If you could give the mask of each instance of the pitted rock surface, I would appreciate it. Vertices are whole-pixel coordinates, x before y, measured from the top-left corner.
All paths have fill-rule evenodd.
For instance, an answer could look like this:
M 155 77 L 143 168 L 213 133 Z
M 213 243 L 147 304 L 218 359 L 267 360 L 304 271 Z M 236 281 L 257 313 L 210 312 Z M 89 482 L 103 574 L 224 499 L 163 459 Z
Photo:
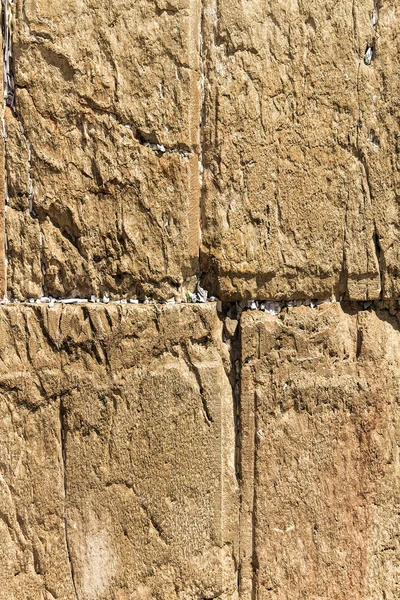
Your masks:
M 198 4 L 184 0 L 173 3 L 131 1 L 114 4 L 97 0 L 70 3 L 18 0 L 15 7 L 13 39 L 16 89 L 16 114 L 6 111 L 6 157 L 10 199 L 6 233 L 9 239 L 9 296 L 21 299 L 44 294 L 61 297 L 108 293 L 117 297 L 126 295 L 167 299 L 177 294 L 197 271 L 199 227 L 199 165 L 200 74 L 199 67 L 200 16 Z
M 399 172 L 396 162 L 399 130 L 397 116 L 399 109 L 397 83 L 400 71 L 400 44 L 397 29 L 400 8 L 395 0 L 374 3 L 370 0 L 318 0 L 302 3 L 273 0 L 267 3 L 254 0 L 244 3 L 228 0 L 206 2 L 204 27 L 205 103 L 203 158 L 204 165 L 202 270 L 206 287 L 223 300 L 312 298 L 341 297 L 357 300 L 397 297 L 399 286 L 398 186 Z
M 399 595 L 398 567 L 400 559 L 398 511 L 400 504 L 400 489 L 398 483 L 400 412 L 398 403 L 400 334 L 398 320 L 387 311 L 356 311 L 353 305 L 323 304 L 315 309 L 303 307 L 286 310 L 278 317 L 252 312 L 245 313 L 241 320 L 241 424 L 242 454 L 241 559 L 241 598 L 308 599 L 326 598 L 364 600 L 383 597 L 393 600 Z
M 229 358 L 220 340 L 222 327 L 213 306 L 199 307 L 89 306 L 85 308 L 59 305 L 53 308 L 2 308 L 0 312 L 1 347 L 0 352 L 0 598 L 20 600 L 46 598 L 91 600 L 152 599 L 174 600 L 217 597 L 236 600 L 237 496 L 235 469 L 234 413 L 231 387 L 228 380 Z
M 400 4 L 394 0 L 200 0 L 3 0 L 3 133 L 0 151 L 0 183 L 6 202 L 0 213 L 0 309 L 0 600 L 396 600 L 400 599 L 399 385 L 400 381 L 399 242 Z

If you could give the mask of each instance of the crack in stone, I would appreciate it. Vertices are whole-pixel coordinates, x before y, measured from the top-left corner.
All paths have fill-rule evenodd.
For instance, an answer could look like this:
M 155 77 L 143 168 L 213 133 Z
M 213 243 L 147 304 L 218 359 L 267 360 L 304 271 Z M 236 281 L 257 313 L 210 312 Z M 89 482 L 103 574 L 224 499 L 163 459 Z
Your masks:
M 381 0 L 374 0 L 374 4 L 372 16 L 372 25 L 375 29 L 378 25 L 379 19 L 379 15 Z
M 29 207 L 28 205 L 30 215 L 34 218 L 38 217 L 35 212 L 33 207 L 34 193 L 34 188 L 32 174 L 32 166 L 31 162 L 32 156 L 32 149 L 30 141 L 27 136 L 24 128 L 21 122 L 17 119 L 18 126 L 22 136 L 26 144 L 28 156 L 28 199 Z
M 61 454 L 62 459 L 64 499 L 64 525 L 65 541 L 67 556 L 71 578 L 76 600 L 79 600 L 75 579 L 75 576 L 73 564 L 71 556 L 70 545 L 68 533 L 68 526 L 66 510 L 67 486 L 67 475 L 66 462 L 67 458 L 66 455 L 67 451 L 66 447 L 67 427 L 65 415 L 66 415 L 65 408 L 62 403 L 62 399 L 60 399 L 60 410 L 59 414 L 60 424 Z
M 199 40 L 199 54 L 200 76 L 199 82 L 200 88 L 200 99 L 199 122 L 199 254 L 198 261 L 200 266 L 200 252 L 202 240 L 202 207 L 204 188 L 203 178 L 204 174 L 204 153 L 205 137 L 204 132 L 206 112 L 205 93 L 205 72 L 204 45 L 205 13 L 205 9 L 204 0 L 201 1 L 200 15 Z
M 375 51 L 375 47 L 373 41 L 372 43 L 368 43 L 366 49 L 364 56 L 364 63 L 368 66 L 370 65 L 374 57 Z
M 162 527 L 153 514 L 149 507 L 143 501 L 140 495 L 131 481 L 126 481 L 123 479 L 116 480 L 111 480 L 106 482 L 106 487 L 117 486 L 124 486 L 132 492 L 136 499 L 138 503 L 140 509 L 148 520 L 151 525 L 157 534 L 160 541 L 167 547 L 169 543 L 168 540 L 164 532 Z M 130 537 L 125 533 L 126 537 Z
M 184 158 L 190 157 L 192 150 L 189 145 L 181 143 L 174 146 L 167 146 L 160 138 L 157 134 L 153 133 L 145 132 L 134 124 L 125 122 L 114 112 L 100 110 L 89 103 L 89 106 L 92 111 L 99 114 L 105 114 L 112 120 L 122 127 L 131 131 L 135 139 L 143 146 L 153 150 L 158 157 L 161 157 L 165 154 L 177 154 Z M 83 131 L 86 138 L 87 136 L 87 131 Z
M 374 223 L 374 230 L 373 239 L 376 257 L 379 271 L 380 285 L 380 294 L 379 298 L 383 301 L 383 270 L 384 272 L 383 265 L 383 254 L 380 243 L 380 238 L 377 229 L 376 223 Z
M 235 318 L 239 319 L 243 311 L 248 310 L 258 310 L 274 316 L 278 315 L 285 309 L 295 308 L 303 306 L 315 309 L 321 305 L 336 303 L 351 303 L 355 305 L 360 306 L 360 310 L 365 310 L 374 303 L 374 300 L 350 300 L 341 295 L 337 297 L 333 295 L 329 298 L 313 298 L 286 300 L 271 299 L 261 300 L 225 301 L 223 302 L 212 296 L 206 300 L 200 300 L 183 297 L 181 300 L 172 299 L 168 301 L 157 301 L 153 299 L 146 299 L 142 302 L 137 299 L 130 299 L 124 298 L 111 300 L 107 295 L 100 298 L 93 295 L 89 298 L 56 298 L 50 297 L 32 298 L 22 301 L 14 299 L 10 301 L 9 299 L 0 300 L 0 305 L 27 306 L 47 305 L 52 309 L 56 304 L 69 305 L 85 306 L 89 304 L 131 305 L 147 305 L 156 307 L 175 304 L 189 305 L 196 304 L 215 304 L 217 312 L 222 313 L 225 311 L 225 307 L 234 307 L 237 315 Z M 192 298 L 196 294 L 191 294 Z M 379 260 L 383 260 L 381 256 Z M 382 296 L 381 300 L 385 300 Z
M 15 89 L 12 40 L 13 20 L 13 12 L 14 0 L 2 0 L 1 4 L 2 34 L 3 66 L 3 106 L 1 115 L 3 140 L 5 145 L 7 134 L 5 118 L 5 112 L 8 106 L 14 114 L 15 108 Z M 4 268 L 4 300 L 7 296 L 7 253 L 8 249 L 7 242 L 7 237 L 5 229 L 5 215 L 9 201 L 8 187 L 7 166 L 7 159 L 5 151 L 3 155 L 4 165 L 4 215 L 2 219 L 2 226 L 4 234 L 4 256 L 3 260 Z
M 13 53 L 12 35 L 13 31 L 13 12 L 14 0 L 2 0 L 2 24 L 3 46 L 3 85 L 4 101 L 6 106 L 10 107 L 13 112 L 15 111 L 15 83 L 14 76 Z
M 160 157 L 166 154 L 177 154 L 184 158 L 189 157 L 191 153 L 190 149 L 184 145 L 180 145 L 173 147 L 168 147 L 161 143 L 151 141 L 150 136 L 146 136 L 141 130 L 132 128 L 130 125 L 125 124 L 123 126 L 132 130 L 136 139 L 138 140 L 141 145 L 150 149 L 154 151 L 156 155 Z

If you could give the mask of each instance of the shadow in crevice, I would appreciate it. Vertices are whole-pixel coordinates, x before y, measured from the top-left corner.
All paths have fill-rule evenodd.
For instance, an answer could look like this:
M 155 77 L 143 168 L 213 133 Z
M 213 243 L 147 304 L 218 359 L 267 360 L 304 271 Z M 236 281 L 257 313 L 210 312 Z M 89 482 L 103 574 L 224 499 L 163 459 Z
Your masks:
M 343 312 L 351 316 L 355 316 L 361 312 L 366 312 L 375 313 L 378 318 L 382 321 L 390 324 L 394 331 L 400 331 L 400 307 L 397 300 L 391 299 L 393 300 L 381 300 L 357 302 L 356 301 L 350 302 L 342 302 L 341 305 Z

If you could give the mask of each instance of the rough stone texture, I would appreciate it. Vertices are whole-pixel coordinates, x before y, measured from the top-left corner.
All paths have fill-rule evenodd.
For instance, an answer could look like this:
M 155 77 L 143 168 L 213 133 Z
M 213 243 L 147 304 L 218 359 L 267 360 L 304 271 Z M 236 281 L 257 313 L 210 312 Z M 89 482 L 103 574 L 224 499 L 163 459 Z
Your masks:
M 237 599 L 235 564 L 237 525 L 237 501 L 234 456 L 235 447 L 232 393 L 226 372 L 230 360 L 221 341 L 222 327 L 214 307 L 98 306 L 74 307 L 57 305 L 53 308 L 3 307 L 0 312 L 0 389 L 0 600 L 77 600 L 194 600 L 217 597 L 226 600 Z
M 0 201 L 0 299 L 4 298 L 6 294 L 6 257 L 5 224 L 5 208 L 4 195 L 3 197 L 3 201 Z M 5 191 L 5 147 L 3 134 L 0 137 L 0 190 Z M 2 31 L 0 31 L 0 46 L 3 47 L 3 42 Z M 2 80 L 3 71 L 0 68 L 0 76 Z M 4 115 L 4 109 L 2 109 L 1 113 L 2 119 Z
M 13 67 L 2 75 L 15 73 L 16 99 L 6 83 L 0 169 L 8 210 L 0 209 L 0 298 L 8 284 L 8 298 L 101 296 L 170 299 L 199 283 L 222 300 L 245 300 L 239 305 L 180 305 L 13 305 L 0 307 L 0 600 L 394 600 L 400 599 L 400 447 L 399 218 L 400 6 L 393 0 L 245 0 L 123 0 L 115 3 L 102 0 L 12 0 Z M 277 317 L 244 309 L 247 299 L 331 298 L 380 301 L 372 305 L 343 303 L 286 309 Z M 6 221 L 8 267 L 6 276 L 4 216 Z
M 284 0 L 258 1 L 206 0 L 204 14 L 204 45 L 205 91 L 203 157 L 204 164 L 202 268 L 207 286 L 222 299 L 329 297 L 333 294 L 357 300 L 397 296 L 399 291 L 398 187 L 400 182 L 398 165 L 399 109 L 398 80 L 400 72 L 399 5 L 395 0 L 381 2 L 370 0 L 313 0 L 301 3 Z M 373 47 L 371 64 L 366 53 L 369 46 Z
M 242 490 L 240 572 L 242 599 L 368 600 L 382 598 L 394 600 L 400 596 L 400 532 L 398 515 L 400 506 L 399 467 L 400 429 L 399 388 L 400 335 L 398 321 L 383 310 L 359 312 L 350 305 L 324 304 L 315 309 L 303 307 L 287 310 L 278 317 L 250 312 L 244 314 L 241 321 L 242 356 L 241 363 L 241 390 Z
M 0 299 L 5 298 L 7 285 L 6 281 L 7 273 L 6 244 L 5 235 L 5 203 L 0 201 Z M 0 177 L 0 189 L 5 189 L 4 164 L 4 141 L 1 137 L 0 144 L 0 173 L 2 174 Z
M 179 293 L 182 285 L 189 285 L 197 270 L 199 227 L 199 169 L 198 165 L 200 104 L 200 5 L 192 0 L 148 0 L 111 3 L 100 0 L 65 2 L 16 0 L 13 37 L 16 87 L 16 116 L 7 111 L 7 172 L 10 196 L 7 229 L 9 241 L 9 295 L 20 299 L 43 294 L 64 297 L 107 293 L 121 297 L 125 295 L 166 299 Z M 160 144 L 165 150 L 145 146 L 147 142 Z
M 400 45 L 397 29 L 400 8 L 394 0 L 382 3 L 374 0 L 313 0 L 302 4 L 283 0 L 261 1 L 195 0 L 127 0 L 114 6 L 101 0 L 62 2 L 15 0 L 14 39 L 17 115 L 7 111 L 7 174 L 10 199 L 7 217 L 9 297 L 115 295 L 167 299 L 192 286 L 198 268 L 200 183 L 199 156 L 204 169 L 201 207 L 203 234 L 201 265 L 205 287 L 222 299 L 328 297 L 332 295 L 358 300 L 397 297 L 399 290 L 398 136 Z M 200 128 L 201 81 L 205 89 Z M 147 142 L 161 145 L 167 152 L 145 146 Z

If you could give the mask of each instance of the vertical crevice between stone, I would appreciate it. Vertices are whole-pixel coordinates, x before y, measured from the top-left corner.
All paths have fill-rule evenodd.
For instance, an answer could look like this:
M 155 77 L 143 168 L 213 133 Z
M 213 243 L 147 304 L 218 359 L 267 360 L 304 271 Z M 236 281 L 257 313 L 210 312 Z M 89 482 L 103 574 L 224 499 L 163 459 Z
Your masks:
M 2 24 L 1 28 L 3 57 L 3 105 L 1 117 L 2 121 L 2 141 L 0 170 L 4 173 L 4 191 L 3 214 L 1 215 L 0 232 L 3 236 L 4 243 L 0 243 L 3 249 L 3 257 L 0 253 L 0 264 L 4 266 L 0 272 L 0 293 L 5 301 L 7 300 L 7 238 L 5 214 L 9 203 L 9 194 L 6 145 L 7 139 L 7 120 L 12 118 L 16 120 L 20 132 L 26 144 L 28 159 L 27 173 L 28 177 L 28 188 L 27 193 L 29 214 L 33 219 L 37 218 L 34 208 L 34 181 L 32 175 L 32 146 L 22 123 L 18 117 L 16 105 L 16 94 L 13 44 L 14 0 L 1 0 L 1 6 Z M 42 285 L 41 296 L 45 296 L 45 264 L 43 258 L 43 235 L 40 227 L 40 238 L 42 278 Z
M 381 0 L 374 0 L 374 4 L 372 18 L 372 26 L 375 28 L 377 28 L 379 20 L 379 13 Z
M 7 269 L 6 246 L 5 216 L 6 206 L 8 202 L 7 168 L 6 163 L 5 141 L 7 134 L 5 122 L 5 114 L 8 106 L 13 111 L 15 106 L 14 79 L 12 61 L 12 12 L 13 0 L 2 0 L 1 5 L 1 43 L 3 55 L 2 68 L 3 94 L 3 100 L 1 112 L 2 130 L 0 157 L 0 171 L 2 174 L 2 180 L 0 183 L 3 189 L 4 196 L 0 211 L 0 297 L 6 300 L 7 288 Z
M 2 0 L 2 37 L 3 59 L 3 83 L 4 105 L 9 107 L 14 114 L 15 110 L 15 84 L 14 77 L 13 54 L 12 38 L 13 28 L 13 12 L 14 0 Z
M 199 158 L 198 163 L 199 185 L 198 211 L 199 227 L 198 267 L 199 272 L 200 270 L 200 251 L 202 240 L 202 219 L 201 208 L 203 184 L 203 154 L 204 134 L 203 127 L 205 103 L 205 75 L 204 52 L 204 0 L 202 0 L 200 8 L 199 46 L 199 52 L 200 74 L 199 82 L 200 94 L 200 101 L 199 120 L 198 124 L 199 130 Z
M 206 117 L 206 63 L 205 58 L 207 37 L 206 24 L 206 13 L 208 0 L 201 0 L 200 29 L 200 44 L 199 48 L 200 64 L 200 84 L 201 100 L 199 116 L 199 195 L 198 208 L 199 230 L 198 263 L 198 280 L 202 287 L 201 258 L 202 232 L 203 226 L 203 206 L 204 184 L 205 127 Z
M 241 600 L 254 600 L 254 580 L 255 576 L 254 567 L 254 524 L 255 465 L 256 438 L 255 407 L 256 398 L 252 390 L 246 394 L 246 390 L 251 390 L 251 386 L 247 385 L 248 369 L 243 370 L 243 365 L 245 361 L 244 350 L 245 346 L 242 342 L 242 334 L 239 315 L 238 332 L 239 349 L 238 356 L 238 389 L 237 393 L 238 411 L 237 442 L 239 471 L 239 556 L 238 590 Z
M 241 543 L 242 525 L 247 526 L 248 522 L 242 523 L 242 508 L 243 478 L 242 474 L 244 468 L 242 435 L 243 429 L 242 425 L 241 386 L 241 368 L 242 364 L 241 349 L 241 341 L 240 314 L 236 330 L 231 342 L 231 358 L 233 378 L 231 383 L 233 392 L 235 423 L 235 464 L 237 483 L 237 487 L 239 495 L 239 525 L 238 548 L 237 585 L 238 592 L 241 594 L 243 585 L 243 575 L 246 575 L 242 571 L 242 556 Z
M 210 1 L 216 0 L 201 0 L 200 28 L 200 41 L 199 46 L 200 68 L 200 95 L 199 128 L 199 189 L 198 210 L 199 232 L 198 261 L 198 280 L 203 287 L 202 277 L 201 256 L 203 221 L 204 214 L 203 209 L 205 188 L 204 187 L 204 165 L 206 138 L 205 134 L 206 124 L 206 93 L 207 95 L 206 84 L 210 83 L 206 75 L 207 69 L 206 56 L 208 56 L 210 45 L 209 33 L 208 29 L 210 25 Z
M 189 119 L 189 146 L 194 151 L 190 154 L 189 179 L 189 194 L 190 198 L 189 213 L 189 251 L 191 259 L 198 262 L 200 242 L 199 209 L 200 195 L 201 186 L 200 181 L 200 168 L 199 164 L 201 160 L 200 138 L 201 98 L 202 100 L 201 87 L 201 37 L 202 3 L 197 0 L 190 0 L 189 8 L 190 12 L 189 19 L 189 53 L 190 75 L 191 79 L 190 86 Z

